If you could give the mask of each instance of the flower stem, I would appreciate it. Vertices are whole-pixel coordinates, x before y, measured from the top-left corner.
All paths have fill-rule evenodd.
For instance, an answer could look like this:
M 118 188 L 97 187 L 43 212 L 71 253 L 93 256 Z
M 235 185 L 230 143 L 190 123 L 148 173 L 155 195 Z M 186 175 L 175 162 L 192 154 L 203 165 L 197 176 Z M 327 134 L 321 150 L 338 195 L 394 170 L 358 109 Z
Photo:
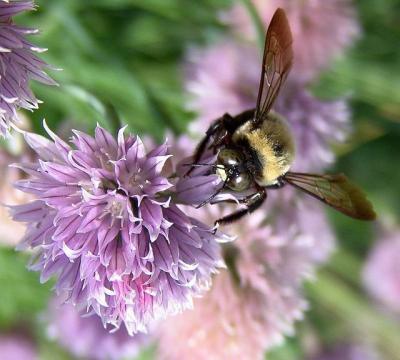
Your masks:
M 257 10 L 252 1 L 253 0 L 240 0 L 243 5 L 246 9 L 251 19 L 256 32 L 257 40 L 259 48 L 260 48 L 262 52 L 264 48 L 265 34 L 265 30 L 266 31 L 262 20 Z
M 380 352 L 389 356 L 388 358 L 396 358 L 398 351 L 398 335 L 400 331 L 399 325 L 387 316 L 381 313 L 369 304 L 361 293 L 354 290 L 331 274 L 321 270 L 318 277 L 318 282 L 311 284 L 307 287 L 309 292 L 310 297 L 315 303 L 319 305 L 345 325 L 349 332 L 348 336 L 357 338 L 354 340 L 364 341 L 376 345 Z
M 339 278 L 343 279 L 347 283 L 351 284 L 352 288 L 360 288 L 360 275 L 362 267 L 362 261 L 358 258 L 347 251 L 338 250 L 333 256 L 329 262 L 326 267 L 328 272 L 332 273 Z

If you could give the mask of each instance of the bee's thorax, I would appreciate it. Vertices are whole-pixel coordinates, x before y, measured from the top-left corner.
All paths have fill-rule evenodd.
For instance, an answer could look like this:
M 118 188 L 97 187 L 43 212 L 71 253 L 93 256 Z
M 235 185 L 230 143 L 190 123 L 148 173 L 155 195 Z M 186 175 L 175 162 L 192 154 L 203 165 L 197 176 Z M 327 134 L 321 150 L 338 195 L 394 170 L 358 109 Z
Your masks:
M 294 142 L 289 127 L 284 119 L 280 116 L 274 113 L 270 113 L 260 126 L 254 127 L 253 122 L 249 121 L 239 128 L 234 134 L 231 141 L 237 146 L 241 147 L 248 158 L 247 162 L 253 175 L 255 181 L 261 186 L 266 186 L 276 184 L 278 178 L 285 174 L 289 169 L 293 161 L 295 151 Z

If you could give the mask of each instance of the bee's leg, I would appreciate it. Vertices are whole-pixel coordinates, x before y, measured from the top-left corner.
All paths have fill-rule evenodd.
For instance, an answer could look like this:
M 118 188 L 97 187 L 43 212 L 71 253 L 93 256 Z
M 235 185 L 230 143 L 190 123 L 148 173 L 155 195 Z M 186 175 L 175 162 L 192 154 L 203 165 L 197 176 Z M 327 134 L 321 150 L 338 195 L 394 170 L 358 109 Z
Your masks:
M 211 202 L 217 195 L 221 193 L 222 189 L 223 191 L 225 187 L 228 179 L 227 178 L 224 182 L 222 187 L 220 188 L 213 194 L 207 199 L 203 201 L 203 202 L 196 206 L 194 207 L 197 209 L 198 209 Z
M 193 165 L 199 162 L 203 155 L 211 138 L 216 134 L 220 133 L 219 139 L 225 139 L 227 135 L 227 131 L 225 128 L 225 123 L 229 123 L 232 118 L 229 114 L 225 113 L 222 117 L 215 120 L 206 132 L 206 134 L 200 142 L 197 147 L 195 152 L 193 156 Z M 194 167 L 191 167 L 185 175 L 188 176 L 193 171 Z M 215 144 L 211 145 L 215 147 Z
M 205 136 L 199 143 L 193 156 L 193 165 L 199 162 L 203 155 L 211 138 L 212 137 L 217 134 L 219 138 L 210 146 L 214 148 L 214 153 L 216 153 L 218 147 L 222 145 L 240 126 L 254 117 L 255 109 L 251 109 L 243 112 L 237 116 L 233 117 L 227 113 L 226 113 L 220 118 L 214 121 L 207 131 Z M 185 175 L 186 176 L 190 175 L 194 168 L 192 166 Z
M 226 224 L 234 222 L 240 219 L 244 216 L 254 211 L 260 207 L 267 198 L 267 193 L 265 189 L 260 187 L 257 192 L 247 197 L 245 201 L 246 207 L 224 217 L 216 221 L 215 224 L 218 225 Z
M 248 204 L 250 200 L 252 200 L 257 193 L 258 195 L 258 192 L 257 192 L 243 198 L 237 199 L 236 200 L 230 199 L 224 199 L 216 201 L 210 201 L 210 202 L 212 205 L 222 203 L 227 203 L 236 204 L 237 206 L 238 202 L 240 204 Z
M 222 123 L 222 128 L 224 129 L 224 133 L 217 134 L 218 137 L 210 147 L 213 149 L 213 153 L 216 154 L 222 145 L 229 144 L 231 137 L 238 128 L 250 120 L 254 117 L 255 109 L 251 109 L 243 112 L 233 117 L 226 113 L 220 120 Z

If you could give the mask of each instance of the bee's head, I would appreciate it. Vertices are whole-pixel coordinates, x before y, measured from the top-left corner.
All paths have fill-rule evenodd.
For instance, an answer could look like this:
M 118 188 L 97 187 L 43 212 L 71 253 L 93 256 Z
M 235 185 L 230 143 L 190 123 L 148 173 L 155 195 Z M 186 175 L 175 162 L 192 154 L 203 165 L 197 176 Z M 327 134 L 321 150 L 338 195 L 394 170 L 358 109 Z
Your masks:
M 247 190 L 251 186 L 252 182 L 252 178 L 245 164 L 245 160 L 241 153 L 234 149 L 228 148 L 224 148 L 218 153 L 216 172 L 225 183 L 225 186 L 232 190 L 237 192 L 241 192 Z

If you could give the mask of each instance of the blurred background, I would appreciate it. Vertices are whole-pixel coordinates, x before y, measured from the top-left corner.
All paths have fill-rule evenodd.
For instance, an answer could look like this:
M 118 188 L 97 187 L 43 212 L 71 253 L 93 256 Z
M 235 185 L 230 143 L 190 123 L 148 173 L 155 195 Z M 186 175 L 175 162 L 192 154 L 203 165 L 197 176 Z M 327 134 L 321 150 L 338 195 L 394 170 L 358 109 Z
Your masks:
M 265 358 L 274 360 L 307 359 L 400 359 L 400 174 L 399 167 L 400 145 L 400 0 L 359 0 L 352 3 L 357 30 L 347 35 L 351 39 L 342 53 L 304 83 L 316 97 L 327 100 L 345 98 L 351 109 L 351 130 L 346 140 L 332 144 L 336 158 L 327 171 L 344 172 L 365 190 L 376 208 L 379 218 L 375 223 L 364 223 L 351 220 L 328 209 L 327 213 L 336 237 L 337 246 L 329 261 L 320 267 L 314 279 L 305 284 L 305 293 L 310 305 L 304 319 L 296 325 L 296 332 L 281 345 L 269 351 Z M 32 83 L 33 92 L 44 102 L 35 113 L 25 113 L 27 126 L 43 134 L 41 123 L 43 117 L 59 134 L 67 136 L 70 129 L 75 128 L 91 131 L 98 122 L 111 130 L 118 128 L 117 114 L 131 131 L 162 140 L 166 132 L 178 135 L 187 132 L 191 122 L 197 118 L 199 109 L 189 106 L 194 100 L 187 82 L 188 65 L 196 54 L 216 44 L 233 41 L 251 43 L 246 35 L 249 30 L 239 26 L 231 9 L 249 14 L 249 21 L 257 30 L 263 18 L 250 1 L 218 0 L 185 1 L 181 0 L 37 0 L 38 10 L 17 17 L 15 22 L 42 30 L 33 42 L 50 50 L 40 56 L 61 71 L 49 71 L 50 75 L 59 83 L 59 88 Z M 39 284 L 39 276 L 26 270 L 29 254 L 15 253 L 14 247 L 24 230 L 9 221 L 4 210 L 0 214 L 0 300 L 0 357 L 15 346 L 15 359 L 74 359 L 73 351 L 56 339 L 48 323 L 52 284 Z M 24 200 L 10 189 L 10 182 L 19 175 L 5 170 L 5 164 L 28 155 L 20 139 L 1 143 L 0 165 L 7 178 L 0 179 L 1 202 Z M 152 343 L 138 355 L 138 359 L 155 359 L 156 345 Z M 340 13 L 343 1 L 332 1 Z M 292 0 L 288 6 L 299 6 L 300 0 Z M 84 355 L 80 358 L 103 358 Z M 332 32 L 341 31 L 340 24 Z M 336 136 L 332 127 L 332 139 Z

